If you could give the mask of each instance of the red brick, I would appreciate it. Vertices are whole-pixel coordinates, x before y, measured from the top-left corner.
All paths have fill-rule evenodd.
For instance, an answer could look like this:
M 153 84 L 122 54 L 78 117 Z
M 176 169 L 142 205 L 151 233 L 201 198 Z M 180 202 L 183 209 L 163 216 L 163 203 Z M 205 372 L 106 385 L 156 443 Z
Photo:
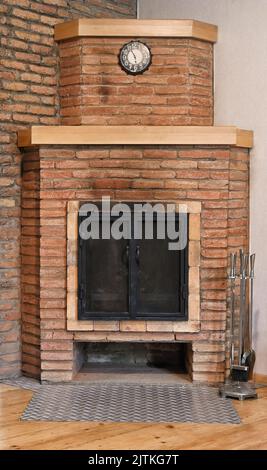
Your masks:
M 41 320 L 41 329 L 46 330 L 57 330 L 64 329 L 66 325 L 66 324 L 65 320 L 57 320 L 51 319 L 47 319 L 45 320 Z
M 73 347 L 72 341 L 69 341 L 63 340 L 61 341 L 42 341 L 41 345 L 41 349 L 44 351 L 72 351 Z
M 182 158 L 195 158 L 199 159 L 212 158 L 216 158 L 216 159 L 220 158 L 225 159 L 225 158 L 229 158 L 229 151 L 225 150 L 211 150 L 207 149 L 197 150 L 193 149 L 195 150 L 183 150 L 179 152 L 179 156 Z
M 42 371 L 41 374 L 41 380 L 44 382 L 63 382 L 72 380 L 73 375 L 72 371 L 62 371 L 60 370 L 52 371 L 48 370 L 50 371 Z
M 42 351 L 41 354 L 41 360 L 44 361 L 72 361 L 73 359 L 73 352 L 71 351 Z
M 177 158 L 177 152 L 174 150 L 156 149 L 150 150 L 152 149 L 147 150 L 145 149 L 143 153 L 144 157 L 147 158 L 159 158 L 164 159 Z
M 225 370 L 225 365 L 224 361 L 220 363 L 213 363 L 209 362 L 208 367 L 209 372 L 222 372 L 222 374 Z M 193 371 L 196 372 L 206 372 L 207 368 L 207 364 L 203 363 L 199 363 L 195 364 L 194 362 L 193 367 Z
M 220 343 L 198 342 L 194 342 L 193 345 L 193 350 L 197 352 L 203 353 L 204 352 L 210 353 L 211 352 L 224 352 L 225 350 L 225 345 L 224 343 Z
M 202 247 L 205 248 L 226 248 L 227 246 L 227 238 L 210 238 L 206 239 L 203 239 L 202 242 Z
M 226 311 L 205 311 L 203 314 L 203 320 L 207 321 L 212 320 L 226 320 Z M 204 295 L 203 296 L 203 300 L 222 300 L 226 301 L 226 291 L 210 291 L 206 290 Z
M 218 189 L 228 189 L 228 184 L 229 186 L 228 180 L 223 180 L 219 181 L 219 180 L 212 180 L 208 181 L 203 181 L 199 182 L 199 189 L 203 190 L 204 189 L 211 189 L 209 190 Z
M 35 21 L 39 20 L 39 15 L 28 10 L 29 9 L 25 10 L 18 8 L 14 8 L 12 12 L 14 16 L 27 19 L 27 20 L 31 20 Z M 18 5 L 24 6 L 26 5 L 20 5 L 24 3 L 20 1 Z M 28 6 L 27 4 L 26 6 Z
M 202 269 L 201 272 L 201 285 L 203 289 L 207 289 L 210 285 L 210 289 L 225 289 L 227 286 L 226 279 L 226 271 L 222 269 Z
M 211 210 L 207 209 L 205 209 L 202 211 L 202 215 L 203 219 L 227 219 L 227 210 L 221 209 L 214 209 L 212 208 Z
M 202 268 L 216 268 L 227 267 L 227 259 L 203 259 L 201 263 Z
M 21 75 L 21 79 L 24 81 L 27 81 L 37 83 L 41 83 L 42 80 L 40 75 L 39 75 L 35 73 L 31 73 L 27 72 L 28 73 L 24 73 Z
M 208 171 L 192 170 L 184 170 L 182 169 L 176 172 L 176 174 L 177 178 L 188 179 L 194 179 L 198 180 L 205 179 L 209 178 L 209 173 Z
M 19 121 L 25 123 L 25 122 L 32 123 L 37 123 L 39 119 L 38 120 L 38 116 L 34 116 L 30 114 L 20 114 L 16 113 L 14 114 L 13 115 L 13 120 L 15 121 Z
M 19 62 L 15 60 L 5 59 L 7 60 L 2 60 L 2 66 L 8 69 L 22 70 L 26 70 L 27 66 L 23 62 Z
M 199 363 L 213 363 L 222 362 L 225 360 L 225 356 L 224 352 L 219 352 L 221 353 L 215 352 L 211 352 L 209 353 L 205 352 L 201 354 L 199 353 L 194 355 L 194 362 Z
M 19 40 L 10 38 L 8 42 L 8 45 L 13 49 L 17 49 L 28 50 L 28 46 L 26 42 Z
M 212 372 L 211 373 L 203 372 L 195 372 L 194 370 L 192 379 L 197 382 L 205 382 L 210 384 L 214 384 L 223 383 L 225 379 L 224 372 L 220 373 L 216 373 Z
M 195 181 L 181 180 L 174 180 L 170 181 L 168 180 L 166 181 L 165 182 L 165 188 L 170 189 L 197 189 L 198 185 L 199 184 Z
M 131 183 L 131 187 L 137 189 L 150 189 L 156 188 L 154 189 L 163 188 L 164 186 L 164 181 L 156 180 L 137 180 L 139 181 L 134 181 Z
M 42 369 L 43 371 L 50 370 L 58 371 L 62 371 L 67 370 L 72 371 L 73 367 L 72 361 L 68 360 L 70 361 L 59 360 L 55 361 L 42 360 Z M 43 378 L 43 373 L 42 376 Z
M 227 257 L 227 249 L 222 249 L 224 248 L 218 249 L 216 249 L 212 247 L 213 248 L 202 248 L 201 253 L 202 256 L 206 258 L 223 258 Z
M 202 229 L 201 232 L 201 236 L 205 238 L 212 238 L 214 237 L 219 238 L 223 238 L 227 237 L 228 233 L 228 231 L 225 227 L 225 229 L 219 228 L 210 228 L 208 229 Z
M 187 194 L 189 198 L 194 200 L 194 199 L 198 200 L 203 199 L 203 200 L 208 199 L 225 199 L 228 197 L 228 193 L 226 192 L 220 191 L 208 190 L 204 191 L 203 190 L 199 191 L 188 191 L 188 193 Z

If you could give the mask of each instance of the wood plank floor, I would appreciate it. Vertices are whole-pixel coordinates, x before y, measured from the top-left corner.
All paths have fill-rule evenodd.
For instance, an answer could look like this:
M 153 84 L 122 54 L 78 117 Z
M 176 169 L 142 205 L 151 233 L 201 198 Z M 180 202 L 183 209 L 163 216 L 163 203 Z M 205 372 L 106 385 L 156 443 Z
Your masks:
M 128 449 L 136 450 L 149 449 L 174 450 L 197 449 L 267 449 L 267 388 L 258 389 L 259 400 L 249 400 L 242 402 L 234 401 L 235 405 L 242 420 L 242 424 L 238 425 L 188 424 L 147 424 L 119 423 L 79 423 L 21 422 L 20 417 L 25 407 L 32 396 L 32 392 L 8 386 L 1 384 L 0 389 L 0 449 L 46 449 L 109 450 L 113 449 L 117 450 Z

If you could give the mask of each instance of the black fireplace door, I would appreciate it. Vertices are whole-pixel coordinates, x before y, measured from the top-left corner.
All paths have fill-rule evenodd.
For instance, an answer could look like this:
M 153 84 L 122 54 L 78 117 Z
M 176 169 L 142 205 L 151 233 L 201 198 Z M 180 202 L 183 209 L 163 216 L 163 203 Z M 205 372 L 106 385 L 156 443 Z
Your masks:
M 188 250 L 187 246 L 182 250 L 169 251 L 169 244 L 170 240 L 167 235 L 162 239 L 157 238 L 157 222 L 153 220 L 153 238 L 149 239 L 144 238 L 145 230 L 143 219 L 142 238 L 134 240 L 133 231 L 133 222 L 131 238 L 118 240 L 112 239 L 93 239 L 83 240 L 79 238 L 78 274 L 79 290 L 79 320 L 91 319 L 102 320 L 127 319 L 168 320 L 187 320 L 188 266 Z M 175 222 L 178 231 L 178 216 Z M 100 220 L 100 235 L 101 233 L 101 218 Z

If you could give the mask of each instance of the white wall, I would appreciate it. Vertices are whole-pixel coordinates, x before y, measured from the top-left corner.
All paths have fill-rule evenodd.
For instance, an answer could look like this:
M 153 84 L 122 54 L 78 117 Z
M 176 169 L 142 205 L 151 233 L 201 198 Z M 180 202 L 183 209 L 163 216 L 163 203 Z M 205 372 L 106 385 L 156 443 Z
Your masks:
M 251 158 L 251 249 L 256 252 L 255 308 L 254 327 L 254 346 L 256 350 L 257 358 L 255 370 L 261 374 L 267 374 L 267 225 L 267 0 L 139 0 L 139 18 L 182 19 L 197 19 L 219 25 L 219 38 L 215 48 L 215 124 L 235 125 L 253 130 L 255 134 L 255 143 Z

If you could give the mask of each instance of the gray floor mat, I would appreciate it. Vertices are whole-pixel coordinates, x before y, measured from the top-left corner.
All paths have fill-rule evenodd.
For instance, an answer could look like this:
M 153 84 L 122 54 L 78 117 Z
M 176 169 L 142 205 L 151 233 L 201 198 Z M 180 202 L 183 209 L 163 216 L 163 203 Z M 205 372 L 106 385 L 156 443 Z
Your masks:
M 189 385 L 156 384 L 102 383 L 79 385 L 42 385 L 34 395 L 22 416 L 21 420 L 48 421 L 74 421 L 149 422 L 180 422 L 203 423 L 223 423 L 236 424 L 240 423 L 240 419 L 230 400 L 222 398 L 218 395 L 218 390 L 210 387 Z

